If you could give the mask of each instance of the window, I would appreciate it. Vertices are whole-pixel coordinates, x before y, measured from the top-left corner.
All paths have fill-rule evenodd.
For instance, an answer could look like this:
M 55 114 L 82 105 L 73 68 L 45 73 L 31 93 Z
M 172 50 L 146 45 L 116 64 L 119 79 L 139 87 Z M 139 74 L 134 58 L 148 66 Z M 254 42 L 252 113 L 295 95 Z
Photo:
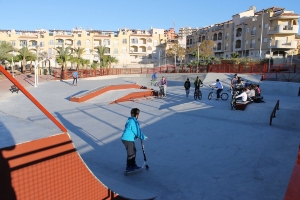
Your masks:
M 118 48 L 114 48 L 114 52 L 112 53 L 117 54 L 118 54 Z
M 267 29 L 268 27 L 268 23 L 266 23 L 265 25 L 264 23 L 264 28 Z
M 249 28 L 248 29 L 247 27 L 246 32 L 249 32 Z
M 250 55 L 253 55 L 253 52 L 251 52 Z
M 54 45 L 54 41 L 53 40 L 49 40 L 49 45 Z
M 19 46 L 27 46 L 27 41 L 25 40 L 20 40 Z
M 261 28 L 261 25 L 259 25 L 259 28 Z
M 86 54 L 90 54 L 90 49 L 88 48 L 86 48 L 85 51 Z
M 126 53 L 127 49 L 126 46 L 123 46 L 122 49 L 122 53 Z
M 90 32 L 87 32 L 87 36 L 90 36 Z
M 260 41 L 260 38 L 258 38 L 258 41 Z
M 138 43 L 138 39 L 137 38 L 133 38 L 132 40 L 131 38 L 131 43 L 133 44 L 137 44 Z
M 44 47 L 44 45 L 45 47 L 44 42 L 40 42 L 40 47 Z
M 54 35 L 53 32 L 49 32 L 49 36 L 53 36 Z
M 11 41 L 12 46 L 13 46 L 17 45 L 15 43 L 15 41 Z
M 114 41 L 114 47 L 118 47 L 118 41 Z
M 127 33 L 123 32 L 122 31 L 123 35 L 127 35 L 125 34 Z
M 89 46 L 90 44 L 90 40 L 86 40 L 86 46 Z
M 106 46 L 106 45 L 110 45 L 110 40 L 108 39 L 104 39 L 103 41 L 103 45 Z
M 78 37 L 81 37 L 81 34 L 78 34 Z
M 7 37 L 11 37 L 11 33 L 10 35 L 8 32 Z
M 263 42 L 267 42 L 268 40 L 268 38 L 264 38 L 263 41 Z
M 150 47 L 149 45 L 147 48 L 148 51 L 151 51 L 152 49 L 151 45 Z
M 81 46 L 81 41 L 79 39 L 77 42 L 77 46 Z
M 229 28 L 229 22 L 227 25 L 227 28 Z
M 32 46 L 37 46 L 37 41 L 32 41 Z
M 245 43 L 248 44 L 248 40 L 247 39 Z
M 122 42 L 123 44 L 127 44 L 127 39 L 123 39 Z

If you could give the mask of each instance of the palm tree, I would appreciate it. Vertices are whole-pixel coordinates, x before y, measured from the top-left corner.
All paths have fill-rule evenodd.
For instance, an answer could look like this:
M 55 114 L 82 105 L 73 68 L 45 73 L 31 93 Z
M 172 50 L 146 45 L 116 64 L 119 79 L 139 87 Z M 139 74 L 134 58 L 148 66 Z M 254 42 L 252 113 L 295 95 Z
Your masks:
M 79 48 L 75 48 L 74 51 L 74 52 L 78 59 L 81 59 L 83 55 L 85 52 L 85 48 L 81 47 L 77 47 Z M 77 63 L 77 67 L 76 70 L 78 70 L 79 65 Z
M 74 57 L 72 54 L 70 57 L 70 60 L 69 60 L 71 64 L 71 68 L 73 69 L 73 64 L 77 63 L 77 64 L 76 70 L 78 70 L 78 62 L 77 62 L 78 58 L 79 57 Z
M 106 57 L 105 56 L 105 61 L 106 67 L 107 65 L 110 69 L 112 63 L 118 63 L 118 59 L 115 57 L 113 57 L 109 55 Z
M 0 62 L 2 63 L 6 60 L 11 60 L 12 55 L 9 53 L 12 52 L 14 50 L 11 44 L 7 42 L 3 41 L 1 42 L 0 43 Z
M 96 47 L 96 51 L 99 57 L 100 61 L 100 67 L 105 67 L 107 66 L 105 62 L 101 62 L 105 59 L 106 55 L 103 55 L 110 49 L 104 45 L 104 46 L 101 45 Z
M 22 59 L 22 65 L 21 69 L 22 73 L 25 73 L 25 68 L 27 61 L 31 60 L 35 55 L 31 52 L 29 50 L 27 47 L 22 47 L 22 48 L 18 50 L 19 55 L 18 55 L 20 59 L 21 61 Z
M 56 49 L 56 50 L 58 54 L 56 57 L 56 61 L 61 65 L 62 65 L 62 71 L 65 70 L 66 65 L 67 63 L 70 59 L 70 47 L 66 47 L 66 49 L 63 45 L 62 47 L 56 47 L 59 49 Z
M 58 49 L 56 49 L 56 50 L 58 54 L 56 57 L 56 61 L 62 66 L 61 69 L 61 78 L 64 79 L 65 79 L 64 73 L 66 65 L 70 58 L 70 47 L 66 47 L 65 49 L 64 44 L 62 47 L 58 47 Z

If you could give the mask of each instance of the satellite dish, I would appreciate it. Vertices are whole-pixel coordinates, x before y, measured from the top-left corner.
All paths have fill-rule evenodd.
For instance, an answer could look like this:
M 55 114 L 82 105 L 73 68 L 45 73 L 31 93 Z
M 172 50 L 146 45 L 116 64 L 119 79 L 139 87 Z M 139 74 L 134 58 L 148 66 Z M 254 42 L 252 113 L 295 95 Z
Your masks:
M 254 10 L 254 13 L 256 11 L 256 7 L 254 6 L 250 6 L 249 10 Z

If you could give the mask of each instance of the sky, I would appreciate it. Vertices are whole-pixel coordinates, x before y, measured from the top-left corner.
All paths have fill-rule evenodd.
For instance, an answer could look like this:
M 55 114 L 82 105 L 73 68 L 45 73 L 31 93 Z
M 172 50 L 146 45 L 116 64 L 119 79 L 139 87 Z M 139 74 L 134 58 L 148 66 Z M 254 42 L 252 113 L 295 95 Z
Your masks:
M 176 32 L 182 27 L 202 27 L 207 26 L 232 19 L 232 15 L 247 10 L 253 5 L 259 10 L 274 6 L 279 7 L 283 7 L 287 10 L 293 10 L 296 14 L 300 14 L 300 2 L 288 0 L 284 1 L 280 0 L 264 1 L 260 0 L 244 1 L 240 1 L 232 0 L 228 1 L 220 0 L 209 1 L 189 0 L 120 0 L 105 1 L 103 0 L 54 0 L 48 1 L 42 0 L 9 0 L 0 0 L 0 6 L 3 10 L 0 13 L 0 29 L 30 30 L 41 29 L 51 29 L 70 30 L 76 27 L 82 27 L 83 29 L 104 30 L 109 30 L 116 31 L 120 28 L 139 29 L 161 28 L 166 29 L 175 27 Z

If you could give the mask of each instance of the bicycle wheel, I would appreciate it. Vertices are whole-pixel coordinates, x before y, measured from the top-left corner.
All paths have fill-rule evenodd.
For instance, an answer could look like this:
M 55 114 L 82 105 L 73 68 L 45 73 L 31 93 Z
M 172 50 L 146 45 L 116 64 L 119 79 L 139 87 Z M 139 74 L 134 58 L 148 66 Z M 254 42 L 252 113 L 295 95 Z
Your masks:
M 228 94 L 226 93 L 222 93 L 221 95 L 221 99 L 225 101 L 226 100 L 228 99 Z
M 213 92 L 210 92 L 208 96 L 208 99 L 211 100 L 213 96 Z
M 194 92 L 194 100 L 197 100 L 197 94 L 198 93 Z
M 202 98 L 202 92 L 200 90 L 198 94 L 198 99 L 201 100 Z

